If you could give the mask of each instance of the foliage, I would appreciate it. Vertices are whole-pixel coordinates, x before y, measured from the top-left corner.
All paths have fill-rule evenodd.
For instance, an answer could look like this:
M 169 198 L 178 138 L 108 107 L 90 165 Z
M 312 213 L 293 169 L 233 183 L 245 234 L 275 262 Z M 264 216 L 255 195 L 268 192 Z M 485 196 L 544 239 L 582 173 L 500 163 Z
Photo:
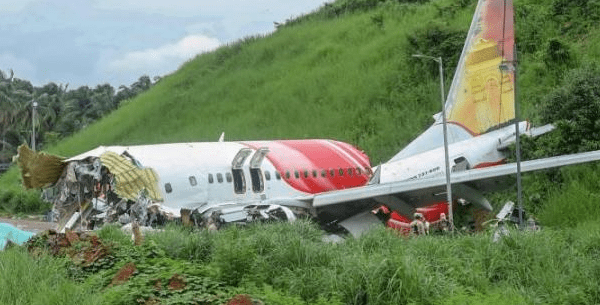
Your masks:
M 558 230 L 547 228 L 537 232 L 512 231 L 498 243 L 491 243 L 491 234 L 403 238 L 386 229 L 372 231 L 358 239 L 350 238 L 336 245 L 321 241 L 321 233 L 315 225 L 304 220 L 292 223 L 267 223 L 238 227 L 232 226 L 208 235 L 216 245 L 233 245 L 225 250 L 217 249 L 202 260 L 192 262 L 168 250 L 170 245 L 156 244 L 155 240 L 177 239 L 173 244 L 186 244 L 185 240 L 194 235 L 203 235 L 207 231 L 191 231 L 181 234 L 183 228 L 169 227 L 162 231 L 149 234 L 143 246 L 132 246 L 125 234 L 110 228 L 98 232 L 115 242 L 112 264 L 100 269 L 66 273 L 63 269 L 82 268 L 68 263 L 64 259 L 42 256 L 37 259 L 19 256 L 35 266 L 63 270 L 42 282 L 70 283 L 72 295 L 87 290 L 92 296 L 88 299 L 107 304 L 137 304 L 154 302 L 164 304 L 221 304 L 237 295 L 244 294 L 268 304 L 472 304 L 484 303 L 505 304 L 556 304 L 561 303 L 594 304 L 600 302 L 600 259 L 600 225 L 596 222 L 579 222 L 575 227 Z M 14 280 L 3 268 L 11 268 L 9 256 L 20 252 L 10 251 L 0 254 L 0 281 Z M 127 281 L 117 284 L 112 280 L 122 267 L 133 262 L 137 269 Z M 240 259 L 244 265 L 236 280 L 222 275 L 241 265 Z M 35 279 L 24 275 L 21 284 L 28 287 Z M 77 282 L 68 282 L 68 274 L 76 275 Z
M 98 85 L 94 88 L 83 86 L 73 90 L 67 90 L 68 85 L 58 85 L 52 82 L 40 87 L 34 87 L 29 81 L 14 78 L 12 69 L 9 76 L 0 69 L 0 163 L 7 163 L 16 152 L 16 148 L 23 143 L 29 143 L 32 135 L 32 124 L 36 129 L 36 148 L 44 148 L 46 144 L 54 144 L 59 140 L 83 128 L 119 107 L 119 105 L 149 89 L 153 84 L 148 76 L 143 76 L 129 87 L 120 85 L 118 92 L 109 84 Z M 37 116 L 32 123 L 32 101 L 37 102 L 36 112 Z
M 100 304 L 101 299 L 98 295 L 91 293 L 93 290 L 88 289 L 70 280 L 67 276 L 65 266 L 69 265 L 64 259 L 55 259 L 45 255 L 32 257 L 24 249 L 16 248 L 0 252 L 0 294 L 0 304 Z
M 600 69 L 595 63 L 572 71 L 567 76 L 563 85 L 555 89 L 548 97 L 545 106 L 542 110 L 541 115 L 543 121 L 556 123 L 557 127 L 557 134 L 553 142 L 549 143 L 553 152 L 560 153 L 579 152 L 600 149 L 600 119 L 597 114 L 600 113 L 600 88 L 597 86 L 600 81 Z
M 57 277 L 78 279 L 83 290 L 107 303 L 148 301 L 187 302 L 206 297 L 216 302 L 244 293 L 273 304 L 321 303 L 370 304 L 526 303 L 531 304 L 592 304 L 600 302 L 600 234 L 596 167 L 580 167 L 524 176 L 526 205 L 548 228 L 532 235 L 514 231 L 499 243 L 490 243 L 490 235 L 403 239 L 383 229 L 339 244 L 322 243 L 319 230 L 308 222 L 233 227 L 214 233 L 172 227 L 147 236 L 144 247 L 134 247 L 127 236 L 114 227 L 100 231 L 100 235 L 118 244 L 111 264 L 100 264 L 86 271 L 75 266 Z M 90 125 L 50 150 L 68 156 L 102 145 L 214 140 L 225 130 L 227 139 L 332 138 L 353 143 L 366 151 L 374 165 L 388 159 L 431 122 L 430 116 L 439 110 L 439 82 L 434 64 L 409 57 L 416 52 L 443 57 L 448 78 L 469 25 L 474 2 L 441 0 L 420 5 L 394 1 L 344 1 L 336 1 L 311 15 L 292 20 L 267 37 L 249 37 L 193 59 L 170 76 L 93 124 L 102 111 L 90 111 L 97 100 L 107 101 L 111 88 L 74 90 L 71 94 L 88 98 L 68 104 L 86 113 L 76 125 Z M 561 1 L 515 0 L 519 54 L 519 96 L 524 116 L 539 121 L 559 121 L 558 136 L 543 137 L 523 146 L 526 156 L 547 156 L 550 149 L 577 151 L 596 147 L 597 69 L 600 37 L 595 16 L 597 1 Z M 135 261 L 138 270 L 127 284 L 109 286 L 112 278 L 123 265 Z M 36 89 L 25 81 L 12 80 L 10 90 L 23 101 Z M 175 272 L 194 287 L 178 292 L 164 289 Z M 14 189 L 17 174 L 13 171 L 0 178 L 0 189 Z M 48 96 L 59 95 L 60 87 L 49 86 Z M 14 116 L 0 112 L 3 120 L 14 120 Z M 65 266 L 59 259 L 45 264 Z M 0 255 L 0 266 L 7 259 Z M 161 290 L 154 288 L 159 279 Z M 38 279 L 24 276 L 33 283 Z M 24 287 L 36 285 L 19 282 Z
M 8 188 L 10 189 L 0 189 L 0 212 L 4 212 L 10 214 L 43 214 L 51 208 L 51 203 L 43 202 L 40 198 L 40 192 L 37 190 L 24 192 L 20 189 Z
M 463 29 L 459 30 L 450 30 L 446 25 L 430 23 L 418 29 L 408 37 L 407 57 L 417 54 L 443 58 L 444 74 L 450 81 L 453 77 L 452 73 L 457 65 L 466 37 L 466 33 Z M 439 71 L 438 64 L 434 61 L 429 60 L 425 61 L 419 58 L 414 58 L 413 63 L 415 75 L 426 70 L 431 78 L 439 78 Z M 444 81 L 448 84 L 448 79 Z

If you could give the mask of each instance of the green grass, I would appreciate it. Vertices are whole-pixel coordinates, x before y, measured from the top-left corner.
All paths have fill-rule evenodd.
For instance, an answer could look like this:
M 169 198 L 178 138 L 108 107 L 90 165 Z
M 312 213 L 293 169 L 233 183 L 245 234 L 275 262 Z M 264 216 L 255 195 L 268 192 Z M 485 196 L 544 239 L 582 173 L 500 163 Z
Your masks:
M 71 280 L 68 276 L 65 268 L 68 264 L 65 260 L 55 259 L 45 255 L 32 257 L 24 250 L 18 248 L 0 252 L 0 297 L 0 304 L 37 304 L 41 305 L 52 304 L 100 304 L 101 299 L 83 286 Z
M 0 292 L 0 300 L 5 304 L 19 304 L 16 300 L 35 304 L 39 294 L 48 293 L 60 303 L 65 297 L 76 299 L 89 292 L 86 302 L 108 304 L 130 304 L 151 298 L 161 300 L 164 304 L 204 300 L 209 304 L 219 304 L 238 294 L 248 294 L 269 304 L 595 304 L 600 303 L 600 225 L 595 221 L 582 223 L 572 228 L 559 230 L 548 228 L 538 232 L 513 232 L 498 243 L 491 243 L 491 233 L 472 235 L 402 238 L 389 230 L 375 230 L 358 239 L 349 239 L 339 245 L 321 242 L 321 231 L 311 222 L 301 220 L 294 223 L 255 224 L 244 227 L 233 226 L 217 232 L 193 231 L 179 227 L 168 227 L 164 231 L 149 234 L 141 247 L 133 247 L 128 236 L 112 227 L 103 228 L 98 235 L 117 244 L 112 253 L 111 264 L 92 272 L 88 269 L 78 271 L 63 259 L 55 259 L 43 256 L 34 260 L 18 249 L 0 253 L 0 282 L 5 287 L 29 287 L 20 293 Z M 119 269 L 128 262 L 134 262 L 138 270 L 126 284 L 110 286 L 110 281 Z M 166 285 L 175 273 L 186 279 L 187 287 L 180 291 L 169 290 Z M 65 266 L 70 266 L 70 274 L 65 273 Z M 74 274 L 78 282 L 68 280 Z
M 513 234 L 495 245 L 489 235 L 403 239 L 383 229 L 338 245 L 320 242 L 320 231 L 310 223 L 255 225 L 244 228 L 232 227 L 214 234 L 173 227 L 147 237 L 145 247 L 133 247 L 128 237 L 112 226 L 101 230 L 99 236 L 119 243 L 112 265 L 93 273 L 83 270 L 65 272 L 65 261 L 48 258 L 32 259 L 21 251 L 0 252 L 0 304 L 41 304 L 46 296 L 58 303 L 131 303 L 152 296 L 175 303 L 216 296 L 215 303 L 239 293 L 246 293 L 272 304 L 600 304 L 600 228 L 597 222 L 600 216 L 597 166 L 580 166 L 524 176 L 526 207 L 548 228 L 536 234 Z M 456 52 L 437 47 L 443 43 L 426 34 L 431 30 L 442 31 L 450 39 L 442 44 L 454 46 L 470 24 L 475 1 L 438 0 L 423 4 L 407 4 L 390 1 L 368 10 L 358 9 L 331 17 L 336 8 L 350 5 L 352 1 L 338 1 L 334 9 L 301 18 L 266 37 L 248 38 L 195 58 L 148 91 L 106 117 L 49 150 L 67 157 L 101 145 L 140 144 L 185 141 L 215 141 L 224 130 L 227 140 L 310 138 L 331 138 L 351 143 L 365 150 L 375 165 L 388 159 L 431 123 L 431 115 L 439 111 L 437 67 L 409 57 L 417 51 L 443 52 L 445 63 L 446 84 L 450 84 Z M 600 61 L 600 31 L 592 1 L 582 1 L 591 8 L 584 12 L 568 1 L 516 0 L 517 40 L 519 47 L 519 100 L 523 116 L 537 122 L 539 108 L 548 93 L 564 82 L 566 71 Z M 31 212 L 39 209 L 39 191 L 21 193 L 16 169 L 0 176 L 0 206 L 3 211 Z M 186 275 L 194 290 L 158 293 L 151 289 L 159 278 L 164 285 L 174 271 Z M 140 270 L 128 284 L 106 287 L 118 269 L 129 261 L 135 261 Z M 552 60 L 551 41 L 563 41 L 567 62 Z M 508 199 L 514 200 L 514 189 L 491 197 L 497 207 Z

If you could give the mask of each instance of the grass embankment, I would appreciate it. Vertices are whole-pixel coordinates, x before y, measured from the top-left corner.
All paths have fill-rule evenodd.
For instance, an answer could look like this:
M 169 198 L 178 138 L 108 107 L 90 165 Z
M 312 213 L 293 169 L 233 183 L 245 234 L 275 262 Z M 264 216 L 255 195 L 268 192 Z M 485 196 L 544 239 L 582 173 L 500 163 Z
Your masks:
M 321 231 L 309 222 L 299 221 L 295 223 L 257 224 L 245 228 L 231 227 L 218 232 L 196 231 L 175 227 L 148 236 L 141 247 L 133 246 L 128 236 L 113 227 L 108 227 L 99 232 L 100 237 L 118 242 L 119 246 L 105 262 L 94 267 L 92 272 L 70 266 L 68 274 L 58 266 L 64 266 L 64 260 L 43 257 L 38 261 L 19 250 L 0 253 L 0 283 L 8 282 L 10 288 L 25 287 L 14 292 L 1 292 L 0 297 L 7 304 L 15 304 L 15 300 L 23 294 L 22 300 L 36 300 L 38 293 L 48 291 L 49 295 L 56 296 L 57 303 L 70 301 L 86 291 L 91 296 L 84 301 L 95 304 L 133 304 L 153 300 L 162 304 L 191 304 L 195 301 L 204 304 L 220 304 L 240 293 L 248 294 L 269 304 L 595 304 L 600 302 L 600 224 L 590 222 L 565 230 L 548 229 L 540 232 L 516 232 L 497 243 L 492 243 L 490 234 L 451 237 L 433 236 L 409 239 L 401 238 L 389 230 L 374 231 L 359 239 L 349 239 L 339 245 L 321 242 Z M 132 261 L 138 269 L 129 280 L 119 285 L 110 285 L 112 279 L 120 268 Z M 181 290 L 168 289 L 168 284 L 176 273 L 185 285 Z M 15 277 L 12 269 L 19 270 L 29 265 L 22 277 Z M 80 284 L 67 281 L 69 277 Z
M 526 207 L 552 228 L 535 235 L 516 235 L 498 244 L 490 244 L 488 235 L 447 238 L 400 239 L 382 231 L 338 245 L 321 244 L 314 229 L 306 224 L 258 226 L 245 230 L 233 228 L 214 234 L 192 234 L 174 229 L 148 238 L 145 248 L 137 250 L 123 240 L 114 266 L 94 275 L 55 272 L 59 279 L 53 284 L 30 276 L 14 277 L 9 270 L 0 274 L 30 298 L 21 303 L 34 302 L 42 292 L 60 293 L 59 284 L 77 288 L 74 293 L 91 292 L 89 302 L 131 302 L 139 291 L 151 293 L 151 279 L 168 277 L 173 269 L 183 272 L 199 286 L 214 287 L 225 294 L 249 293 L 270 303 L 318 302 L 369 304 L 519 303 L 534 304 L 598 303 L 600 230 L 596 223 L 600 218 L 597 166 L 581 166 L 524 177 Z M 122 106 L 119 110 L 49 150 L 54 153 L 69 156 L 100 145 L 216 140 L 223 130 L 227 139 L 330 138 L 350 142 L 364 149 L 375 164 L 390 157 L 431 122 L 430 116 L 438 110 L 438 73 L 435 64 L 409 57 L 415 53 L 444 57 L 448 85 L 472 15 L 475 1 L 440 0 L 417 5 L 390 2 L 338 0 L 331 6 L 280 29 L 268 37 L 246 39 L 190 61 L 145 94 Z M 600 12 L 593 1 L 554 1 L 515 0 L 517 39 L 520 51 L 519 94 L 524 117 L 536 120 L 539 107 L 554 88 L 564 83 L 564 72 L 600 62 Z M 16 190 L 18 174 L 13 170 L 0 179 L 0 205 L 27 212 L 23 201 L 36 197 Z M 105 288 L 116 271 L 128 258 L 140 262 L 140 272 L 128 284 Z M 35 276 L 45 274 L 35 269 L 38 263 L 21 252 L 0 252 L 0 267 L 29 266 Z M 19 303 L 17 294 L 1 291 L 7 303 Z M 335 9 L 354 3 L 354 10 L 346 14 Z M 49 265 L 63 266 L 63 262 L 48 259 Z M 67 279 L 86 279 L 80 286 Z M 71 301 L 69 293 L 56 298 Z M 127 237 L 112 232 L 120 241 Z M 172 298 L 184 298 L 183 293 Z

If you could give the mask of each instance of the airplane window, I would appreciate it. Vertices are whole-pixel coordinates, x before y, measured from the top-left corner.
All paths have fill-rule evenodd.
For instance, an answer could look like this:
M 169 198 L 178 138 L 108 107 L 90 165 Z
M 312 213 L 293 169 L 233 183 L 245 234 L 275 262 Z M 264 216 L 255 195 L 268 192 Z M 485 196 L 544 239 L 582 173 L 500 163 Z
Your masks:
M 334 169 L 330 169 L 330 176 L 333 177 L 335 176 L 335 170 Z
M 351 176 L 353 175 L 352 170 L 352 168 L 348 168 L 347 171 L 348 175 Z
M 286 171 L 286 178 L 289 179 L 290 179 L 290 172 L 288 171 Z
M 326 177 L 327 173 L 327 172 L 324 168 L 321 172 L 321 177 Z
M 221 183 L 223 182 L 223 175 L 220 173 L 218 173 L 216 174 L 217 180 L 220 184 Z
M 227 172 L 226 175 L 226 181 L 229 183 L 233 182 L 232 181 L 232 177 L 231 173 Z
M 275 171 L 275 175 L 277 180 L 281 180 L 281 176 L 279 172 L 277 171 Z
M 312 172 L 312 176 L 315 177 L 317 177 L 317 170 L 313 170 Z
M 213 175 L 212 174 L 208 174 L 208 181 L 209 183 L 213 183 L 214 181 Z
M 339 168 L 338 172 L 339 170 L 339 176 L 343 176 L 344 174 L 344 170 L 341 168 Z
M 356 168 L 357 175 L 361 175 L 362 173 L 361 168 L 359 167 Z
M 197 185 L 197 181 L 195 177 L 196 176 L 191 176 L 189 177 L 189 181 L 191 185 L 191 186 L 195 186 Z
M 270 172 L 268 171 L 264 171 L 265 179 L 269 181 L 271 178 Z
M 172 187 L 170 183 L 166 183 L 165 185 L 165 189 L 166 193 L 171 193 L 172 191 Z
M 304 178 L 308 178 L 308 170 L 304 170 Z
M 297 180 L 299 177 L 299 173 L 296 169 L 294 172 L 294 175 Z

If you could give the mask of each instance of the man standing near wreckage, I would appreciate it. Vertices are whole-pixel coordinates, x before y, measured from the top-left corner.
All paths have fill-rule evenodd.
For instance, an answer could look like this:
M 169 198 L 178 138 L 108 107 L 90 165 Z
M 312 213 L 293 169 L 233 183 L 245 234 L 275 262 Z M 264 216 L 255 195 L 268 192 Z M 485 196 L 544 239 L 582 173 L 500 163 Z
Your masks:
M 415 213 L 414 215 L 414 219 L 415 219 L 410 225 L 412 233 L 416 235 L 426 235 L 428 232 L 429 223 L 426 221 L 421 213 Z

